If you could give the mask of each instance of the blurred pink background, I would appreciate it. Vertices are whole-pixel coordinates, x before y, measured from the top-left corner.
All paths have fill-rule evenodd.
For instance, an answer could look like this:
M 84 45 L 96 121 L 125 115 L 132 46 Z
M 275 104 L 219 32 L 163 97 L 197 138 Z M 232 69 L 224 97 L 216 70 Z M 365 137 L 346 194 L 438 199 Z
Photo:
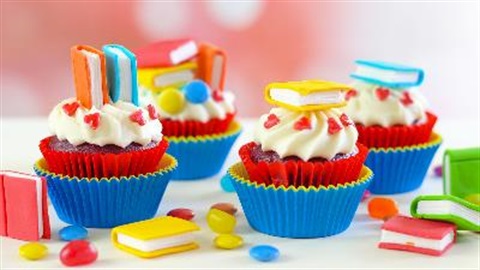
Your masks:
M 1 116 L 46 115 L 57 102 L 74 94 L 70 63 L 69 48 L 75 44 L 87 44 L 99 47 L 107 43 L 118 43 L 133 49 L 157 40 L 187 36 L 217 44 L 226 50 L 229 56 L 226 87 L 237 95 L 237 104 L 241 116 L 258 116 L 270 107 L 263 101 L 263 87 L 270 81 L 320 78 L 348 83 L 354 60 L 360 58 L 399 62 L 425 68 L 426 80 L 421 89 L 430 101 L 432 109 L 445 118 L 465 117 L 479 120 L 480 28 L 479 3 L 360 3 L 320 2 L 270 2 L 258 0 L 247 2 L 119 2 L 6 2 L 2 3 Z

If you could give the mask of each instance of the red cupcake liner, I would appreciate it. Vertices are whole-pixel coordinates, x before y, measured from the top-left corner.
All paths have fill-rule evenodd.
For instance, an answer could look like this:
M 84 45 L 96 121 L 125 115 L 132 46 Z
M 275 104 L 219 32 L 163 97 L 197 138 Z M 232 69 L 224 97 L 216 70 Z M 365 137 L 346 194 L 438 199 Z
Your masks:
M 197 136 L 210 135 L 220 133 L 224 133 L 228 128 L 234 117 L 235 113 L 228 113 L 225 119 L 212 119 L 205 123 L 200 122 L 192 120 L 182 121 L 167 119 L 162 119 L 161 121 L 163 128 L 162 132 L 164 136 L 170 137 L 172 136 L 177 137 L 186 136 L 184 137 L 193 136 Z
M 437 119 L 435 115 L 427 112 L 427 121 L 423 124 L 407 126 L 403 125 L 395 126 L 387 128 L 379 126 L 364 126 L 356 123 L 356 127 L 359 133 L 358 143 L 359 142 L 369 148 L 376 148 L 399 147 L 409 146 L 428 142 Z
M 295 160 L 272 162 L 265 162 L 263 161 L 256 163 L 252 160 L 251 155 L 252 149 L 256 146 L 256 142 L 251 142 L 242 146 L 239 151 L 241 159 L 249 175 L 251 181 L 261 184 L 280 186 L 310 187 L 314 186 L 316 187 L 343 184 L 358 180 L 363 165 L 368 153 L 368 149 L 357 142 L 358 153 L 350 157 L 334 161 L 307 161 Z
M 54 150 L 50 148 L 50 140 L 54 137 L 47 137 L 41 141 L 39 147 L 47 163 L 49 171 L 53 173 L 69 176 L 84 177 L 92 178 L 129 176 L 150 173 L 156 170 L 160 160 L 168 148 L 168 141 L 164 139 L 154 147 L 148 149 L 137 151 L 132 151 L 116 154 L 100 153 L 63 152 Z

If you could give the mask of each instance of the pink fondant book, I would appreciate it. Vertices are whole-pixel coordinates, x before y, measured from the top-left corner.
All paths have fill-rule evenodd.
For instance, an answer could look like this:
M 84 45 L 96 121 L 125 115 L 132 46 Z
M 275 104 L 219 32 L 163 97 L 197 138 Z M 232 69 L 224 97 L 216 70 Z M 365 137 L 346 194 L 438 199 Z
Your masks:
M 420 219 L 403 216 L 396 216 L 391 218 L 382 225 L 382 234 L 379 246 L 381 248 L 398 250 L 421 253 L 429 255 L 437 256 L 441 255 L 452 246 L 456 238 L 456 225 L 449 223 Z
M 134 51 L 137 58 L 137 62 L 138 68 L 170 67 L 194 58 L 198 53 L 198 47 L 194 40 L 188 39 L 178 39 L 176 40 L 171 40 L 156 42 Z

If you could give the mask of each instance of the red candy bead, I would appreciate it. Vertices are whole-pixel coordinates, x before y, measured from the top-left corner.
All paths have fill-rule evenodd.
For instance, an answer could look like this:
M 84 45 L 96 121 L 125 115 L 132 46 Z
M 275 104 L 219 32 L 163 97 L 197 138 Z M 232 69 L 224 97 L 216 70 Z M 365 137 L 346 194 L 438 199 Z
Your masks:
M 390 93 L 389 89 L 385 88 L 377 88 L 375 92 L 375 93 L 377 97 L 380 101 L 384 101 L 385 100 L 389 97 Z
M 69 116 L 73 116 L 79 107 L 80 106 L 78 102 L 71 102 L 73 103 L 68 103 L 63 105 L 62 108 L 65 113 Z
M 149 115 L 150 119 L 153 120 L 158 119 L 158 114 L 154 106 L 150 104 L 146 106 L 148 107 L 147 108 Z
M 88 241 L 84 240 L 74 240 L 65 245 L 60 252 L 60 259 L 62 263 L 66 266 L 77 266 L 89 264 L 94 262 L 98 257 L 98 252 L 94 245 Z
M 93 130 L 96 130 L 98 127 L 100 123 L 100 115 L 97 111 L 97 113 L 89 114 L 84 116 L 84 122 L 90 126 Z
M 195 215 L 193 211 L 191 209 L 185 208 L 177 208 L 170 210 L 167 214 L 167 216 L 170 216 L 183 219 L 189 221 L 193 219 Z
M 307 129 L 311 129 L 311 125 L 310 120 L 308 117 L 301 117 L 294 125 L 294 129 L 300 131 Z
M 336 120 L 335 119 L 330 117 L 329 119 L 328 117 L 328 132 L 331 136 L 332 135 L 338 132 L 342 129 L 342 126 L 338 124 Z
M 227 213 L 234 216 L 237 212 L 238 210 L 233 204 L 229 203 L 217 203 L 213 205 L 212 205 L 210 209 L 217 209 Z
M 347 115 L 343 113 L 340 117 L 340 120 L 345 127 L 350 125 L 354 125 L 354 123 Z
M 386 220 L 398 214 L 399 210 L 397 206 L 397 204 L 393 199 L 380 197 L 376 197 L 369 201 L 368 206 L 368 210 L 369 216 L 375 219 L 379 219 Z
M 414 102 L 413 101 L 411 98 L 410 93 L 405 91 L 404 93 L 403 91 L 402 98 L 400 100 L 403 105 L 406 106 L 410 105 Z
M 356 90 L 352 89 L 352 90 L 347 91 L 345 95 L 345 100 L 347 101 L 351 99 L 353 97 L 357 96 L 358 92 Z
M 131 121 L 136 123 L 142 126 L 146 124 L 146 122 L 142 114 L 142 111 L 140 110 L 136 110 L 138 111 L 133 112 L 129 117 Z
M 224 100 L 223 93 L 219 90 L 214 90 L 212 94 L 213 99 L 218 102 L 220 102 Z
M 266 122 L 265 120 L 264 126 L 266 129 L 270 129 L 272 127 L 276 125 L 280 122 L 279 118 L 274 114 L 270 114 L 270 116 L 269 114 Z

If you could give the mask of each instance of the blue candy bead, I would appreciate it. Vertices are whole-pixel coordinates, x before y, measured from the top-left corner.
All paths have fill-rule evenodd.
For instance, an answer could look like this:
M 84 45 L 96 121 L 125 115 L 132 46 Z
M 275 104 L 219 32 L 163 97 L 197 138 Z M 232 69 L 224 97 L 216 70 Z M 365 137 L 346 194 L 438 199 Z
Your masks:
M 276 248 L 272 246 L 268 245 L 259 245 L 252 247 L 249 252 L 250 256 L 255 259 L 259 261 L 266 262 L 272 261 L 278 258 L 280 254 L 279 250 Z
M 235 192 L 234 186 L 233 185 L 231 181 L 232 181 L 230 177 L 227 176 L 229 175 L 226 175 L 222 177 L 220 181 L 221 188 L 226 192 Z
M 71 225 L 73 226 L 69 226 L 62 228 L 59 232 L 59 236 L 61 240 L 65 241 L 69 241 L 86 239 L 88 236 L 88 231 L 84 228 L 79 226 Z
M 186 99 L 191 103 L 196 104 L 200 104 L 205 102 L 209 98 L 210 92 L 208 85 L 204 82 L 200 80 L 193 80 L 184 86 L 183 90 L 185 94 Z

